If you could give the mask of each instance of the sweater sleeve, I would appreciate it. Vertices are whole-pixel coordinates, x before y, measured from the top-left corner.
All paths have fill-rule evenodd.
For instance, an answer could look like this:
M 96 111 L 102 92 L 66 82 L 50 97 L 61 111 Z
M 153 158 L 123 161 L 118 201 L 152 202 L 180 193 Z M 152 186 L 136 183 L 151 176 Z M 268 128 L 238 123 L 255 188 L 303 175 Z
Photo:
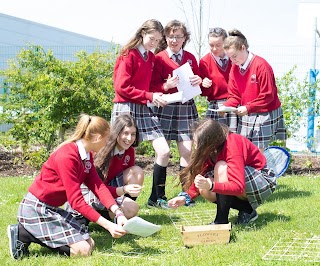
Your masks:
M 164 79 L 168 78 L 162 76 L 162 68 L 165 63 L 162 60 L 160 56 L 156 56 L 155 58 L 155 62 L 151 80 L 150 91 L 155 92 L 160 92 L 164 93 L 165 92 L 164 87 L 164 83 L 167 81 Z
M 153 97 L 153 93 L 142 89 L 137 88 L 131 84 L 133 84 L 132 79 L 134 68 L 134 57 L 130 52 L 128 56 L 120 56 L 117 61 L 117 65 L 115 71 L 117 72 L 114 76 L 114 86 L 116 93 L 125 98 L 131 99 L 135 101 L 139 101 L 142 102 L 146 100 L 152 101 Z
M 200 76 L 202 79 L 207 78 L 209 78 L 208 67 L 207 63 L 203 60 L 205 59 L 201 59 L 199 65 Z M 208 88 L 203 87 L 201 83 L 201 88 L 202 92 L 201 96 L 208 96 L 212 94 L 212 89 L 213 87 L 211 86 Z
M 223 104 L 226 106 L 233 107 L 237 107 L 240 105 L 241 101 L 241 96 L 237 87 L 234 81 L 234 77 L 232 73 L 233 72 L 230 72 L 229 80 L 228 85 L 228 93 L 229 95 L 226 102 Z M 234 67 L 233 67 L 231 71 L 234 69 Z

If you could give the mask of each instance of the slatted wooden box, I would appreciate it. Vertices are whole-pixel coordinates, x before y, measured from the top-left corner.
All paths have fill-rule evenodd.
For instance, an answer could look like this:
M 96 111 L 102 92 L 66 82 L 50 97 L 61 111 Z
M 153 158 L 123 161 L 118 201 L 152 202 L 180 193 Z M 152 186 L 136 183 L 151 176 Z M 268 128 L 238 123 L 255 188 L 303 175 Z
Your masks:
M 181 226 L 181 232 L 184 246 L 189 247 L 197 245 L 218 244 L 224 244 L 229 243 L 230 239 L 231 227 L 231 223 L 226 224 L 209 225 L 201 226 Z

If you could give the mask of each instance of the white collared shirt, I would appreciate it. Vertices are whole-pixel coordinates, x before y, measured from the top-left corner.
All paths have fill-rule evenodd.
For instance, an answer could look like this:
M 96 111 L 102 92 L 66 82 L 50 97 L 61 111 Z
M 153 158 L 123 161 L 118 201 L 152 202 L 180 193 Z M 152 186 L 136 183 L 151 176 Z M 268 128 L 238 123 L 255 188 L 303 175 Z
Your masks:
M 240 69 L 246 70 L 250 62 L 253 57 L 253 54 L 250 52 L 249 51 L 248 57 L 244 64 L 242 66 L 238 66 L 240 67 Z
M 215 59 L 217 63 L 221 66 L 222 66 L 221 58 L 222 59 L 226 59 L 228 62 L 228 58 L 229 59 L 227 55 L 226 55 L 223 57 L 216 56 L 212 53 L 211 52 L 212 55 Z
M 174 53 L 173 53 L 169 47 L 168 46 L 166 50 L 169 56 L 169 58 L 172 58 L 173 54 L 176 54 Z M 180 55 L 180 58 L 182 58 L 182 56 L 183 52 L 182 47 L 176 55 Z
M 81 160 L 90 160 L 90 152 L 86 152 L 82 139 L 78 140 L 77 139 L 76 143 L 78 147 L 79 154 L 81 158 Z
M 141 54 L 141 55 L 145 55 L 144 54 L 147 50 L 144 48 L 142 44 L 140 44 L 137 48 Z
M 124 149 L 120 151 L 119 150 L 117 147 L 117 145 L 114 149 L 113 153 L 111 154 L 114 156 L 120 154 L 118 155 L 122 155 L 126 152 L 125 151 Z

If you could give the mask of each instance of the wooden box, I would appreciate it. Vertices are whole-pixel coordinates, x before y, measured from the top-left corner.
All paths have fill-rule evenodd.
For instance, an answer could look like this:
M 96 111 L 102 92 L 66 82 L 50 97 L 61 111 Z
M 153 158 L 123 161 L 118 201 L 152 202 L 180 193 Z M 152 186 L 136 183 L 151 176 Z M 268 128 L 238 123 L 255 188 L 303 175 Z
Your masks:
M 229 243 L 230 239 L 231 223 L 227 224 L 208 225 L 202 226 L 181 226 L 181 232 L 184 246 L 189 247 L 202 244 L 222 244 Z

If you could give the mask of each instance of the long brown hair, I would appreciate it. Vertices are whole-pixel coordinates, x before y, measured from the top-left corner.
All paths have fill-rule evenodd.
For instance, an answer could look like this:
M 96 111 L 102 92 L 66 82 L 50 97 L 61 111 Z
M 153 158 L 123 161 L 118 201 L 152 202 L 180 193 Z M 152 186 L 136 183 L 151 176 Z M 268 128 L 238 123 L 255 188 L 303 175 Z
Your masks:
M 149 34 L 154 32 L 157 31 L 163 35 L 163 28 L 162 24 L 158 20 L 152 19 L 145 21 L 142 25 L 136 32 L 126 45 L 123 46 L 120 51 L 120 55 L 124 55 L 128 53 L 128 51 L 134 48 L 136 48 L 142 43 L 143 39 L 143 34 Z
M 104 118 L 97 116 L 91 116 L 87 114 L 81 114 L 78 122 L 74 132 L 68 139 L 59 145 L 56 149 L 57 149 L 64 145 L 68 143 L 74 142 L 80 139 L 89 140 L 87 141 L 93 140 L 94 136 L 99 134 L 101 137 L 105 137 L 110 132 L 110 128 L 109 124 Z
M 96 155 L 94 160 L 94 164 L 99 174 L 100 178 L 104 180 L 107 177 L 111 159 L 113 155 L 113 152 L 115 148 L 117 143 L 117 139 L 120 134 L 125 127 L 136 127 L 136 138 L 132 146 L 137 147 L 138 146 L 139 134 L 137 126 L 135 121 L 132 115 L 124 114 L 117 117 L 111 127 L 110 136 L 106 144 Z
M 191 160 L 189 164 L 185 169 L 180 172 L 180 181 L 185 192 L 189 187 L 190 187 L 194 180 L 197 174 L 203 174 L 203 168 L 205 163 L 208 158 L 210 158 L 214 161 L 223 148 L 227 135 L 229 131 L 228 127 L 214 120 L 210 119 L 205 119 L 195 124 L 193 129 L 194 133 L 193 138 L 196 143 L 196 148 L 192 152 L 191 156 Z

